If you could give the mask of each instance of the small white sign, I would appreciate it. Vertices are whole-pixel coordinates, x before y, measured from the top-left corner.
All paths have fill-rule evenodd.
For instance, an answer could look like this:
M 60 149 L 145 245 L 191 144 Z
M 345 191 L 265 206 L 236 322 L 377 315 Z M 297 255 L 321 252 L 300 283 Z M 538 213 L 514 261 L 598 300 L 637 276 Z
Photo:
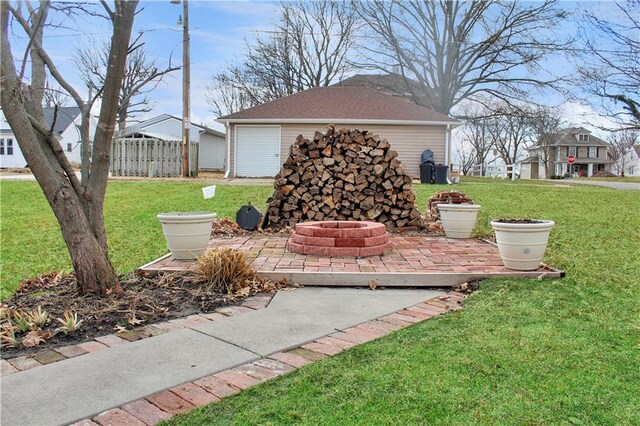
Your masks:
M 216 185 L 212 185 L 214 186 L 210 186 L 202 188 L 203 195 L 204 199 L 214 198 L 216 190 Z
M 183 119 L 183 123 L 184 129 L 186 129 L 187 130 L 191 128 L 191 122 L 189 118 L 185 118 Z

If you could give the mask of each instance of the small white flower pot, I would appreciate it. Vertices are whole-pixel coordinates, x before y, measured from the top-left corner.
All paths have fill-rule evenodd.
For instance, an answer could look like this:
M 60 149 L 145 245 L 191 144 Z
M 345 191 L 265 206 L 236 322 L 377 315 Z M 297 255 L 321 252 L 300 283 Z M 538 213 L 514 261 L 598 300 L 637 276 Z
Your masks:
M 472 204 L 437 204 L 436 206 L 439 212 L 442 225 L 444 229 L 445 233 L 448 238 L 470 238 L 475 224 L 478 212 L 481 206 Z
M 216 213 L 187 212 L 160 213 L 157 216 L 162 225 L 164 234 L 168 244 L 171 253 L 175 259 L 195 259 L 203 254 L 207 247 L 210 239 L 212 223 L 216 217 Z
M 555 223 L 549 220 L 534 220 L 533 223 L 510 223 L 498 221 L 490 221 L 491 225 L 495 232 L 499 251 L 505 267 L 514 270 L 529 271 L 538 269 L 542 261 L 547 245 L 550 232 Z

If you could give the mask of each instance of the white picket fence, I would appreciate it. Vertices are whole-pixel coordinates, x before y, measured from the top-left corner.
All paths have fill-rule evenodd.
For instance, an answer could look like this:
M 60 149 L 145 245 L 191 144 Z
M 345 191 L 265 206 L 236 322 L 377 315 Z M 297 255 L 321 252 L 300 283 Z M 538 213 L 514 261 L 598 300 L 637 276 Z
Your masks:
M 182 145 L 180 140 L 167 140 L 148 138 L 119 138 L 113 140 L 111 151 L 111 164 L 110 169 L 112 176 L 164 177 L 181 177 L 181 168 Z M 197 143 L 191 142 L 190 147 L 190 171 L 191 175 L 197 175 L 199 148 Z
M 513 180 L 517 179 L 520 173 L 519 166 L 514 164 L 510 165 L 486 165 L 478 164 L 473 166 L 472 166 L 467 174 L 469 176 L 499 178 L 503 179 L 507 178 L 511 178 Z

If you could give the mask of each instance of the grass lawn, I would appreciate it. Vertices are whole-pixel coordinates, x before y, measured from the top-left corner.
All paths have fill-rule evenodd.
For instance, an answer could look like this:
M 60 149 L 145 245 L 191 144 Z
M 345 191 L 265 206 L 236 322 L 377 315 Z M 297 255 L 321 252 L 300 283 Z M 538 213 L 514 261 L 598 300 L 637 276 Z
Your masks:
M 488 218 L 499 216 L 530 216 L 556 220 L 546 261 L 567 271 L 566 279 L 549 281 L 507 279 L 488 281 L 465 302 L 465 310 L 425 322 L 348 351 L 214 404 L 168 420 L 169 425 L 250 424 L 552 424 L 640 424 L 640 233 L 640 194 L 593 187 L 524 186 L 497 180 L 495 185 L 472 183 L 459 186 L 483 206 L 475 233 L 489 233 Z M 419 187 L 421 205 L 434 187 Z
M 260 209 L 265 206 L 267 198 L 273 190 L 268 186 L 232 187 L 217 187 L 216 197 L 204 201 L 201 190 L 205 183 L 160 182 L 109 182 L 105 204 L 105 218 L 109 240 L 111 260 L 119 273 L 125 273 L 168 252 L 161 226 L 156 217 L 157 213 L 173 211 L 215 211 L 220 216 L 235 217 L 235 212 L 249 201 Z M 71 262 L 53 214 L 45 198 L 36 182 L 2 181 L 0 194 L 1 216 L 0 227 L 0 280 L 2 287 L 1 297 L 5 298 L 14 292 L 21 280 L 38 274 L 55 270 L 71 271 Z
M 640 282 L 640 193 L 588 186 L 525 185 L 508 181 L 487 179 L 468 181 L 458 186 L 482 206 L 475 234 L 490 233 L 488 219 L 500 216 L 527 216 L 556 220 L 545 261 L 568 272 L 563 280 L 489 280 L 465 302 L 465 310 L 427 321 L 358 347 L 232 397 L 170 420 L 168 424 L 525 424 L 640 424 Z M 219 187 L 215 200 L 203 200 L 199 192 L 203 184 L 184 183 L 110 182 L 106 210 L 112 258 L 119 271 L 126 272 L 164 253 L 166 248 L 155 213 L 173 210 L 208 210 L 231 216 L 247 200 L 263 210 L 270 187 Z M 20 279 L 40 272 L 69 267 L 69 261 L 54 220 L 35 182 L 3 182 L 0 200 L 2 207 L 2 283 L 5 294 L 12 291 Z M 423 211 L 426 198 L 443 187 L 422 185 L 417 187 L 419 205 Z

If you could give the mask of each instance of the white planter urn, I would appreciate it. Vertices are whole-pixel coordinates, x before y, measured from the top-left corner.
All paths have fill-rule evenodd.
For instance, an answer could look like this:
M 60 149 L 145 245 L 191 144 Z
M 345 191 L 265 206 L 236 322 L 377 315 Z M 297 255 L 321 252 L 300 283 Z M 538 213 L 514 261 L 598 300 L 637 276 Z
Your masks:
M 520 222 L 516 220 L 497 220 L 490 223 L 495 232 L 498 247 L 503 263 L 506 268 L 514 270 L 529 271 L 538 269 L 542 261 L 547 245 L 550 232 L 555 223 L 550 220 L 529 220 L 525 222 Z
M 481 206 L 472 204 L 437 204 L 436 206 L 439 212 L 442 225 L 444 229 L 445 233 L 448 238 L 470 238 L 475 224 L 478 212 Z
M 171 253 L 175 259 L 194 259 L 202 255 L 207 248 L 211 233 L 212 223 L 216 217 L 216 213 L 192 212 L 175 212 L 173 213 L 162 213 L 157 215 L 158 220 L 161 222 L 164 234 L 168 244 Z

